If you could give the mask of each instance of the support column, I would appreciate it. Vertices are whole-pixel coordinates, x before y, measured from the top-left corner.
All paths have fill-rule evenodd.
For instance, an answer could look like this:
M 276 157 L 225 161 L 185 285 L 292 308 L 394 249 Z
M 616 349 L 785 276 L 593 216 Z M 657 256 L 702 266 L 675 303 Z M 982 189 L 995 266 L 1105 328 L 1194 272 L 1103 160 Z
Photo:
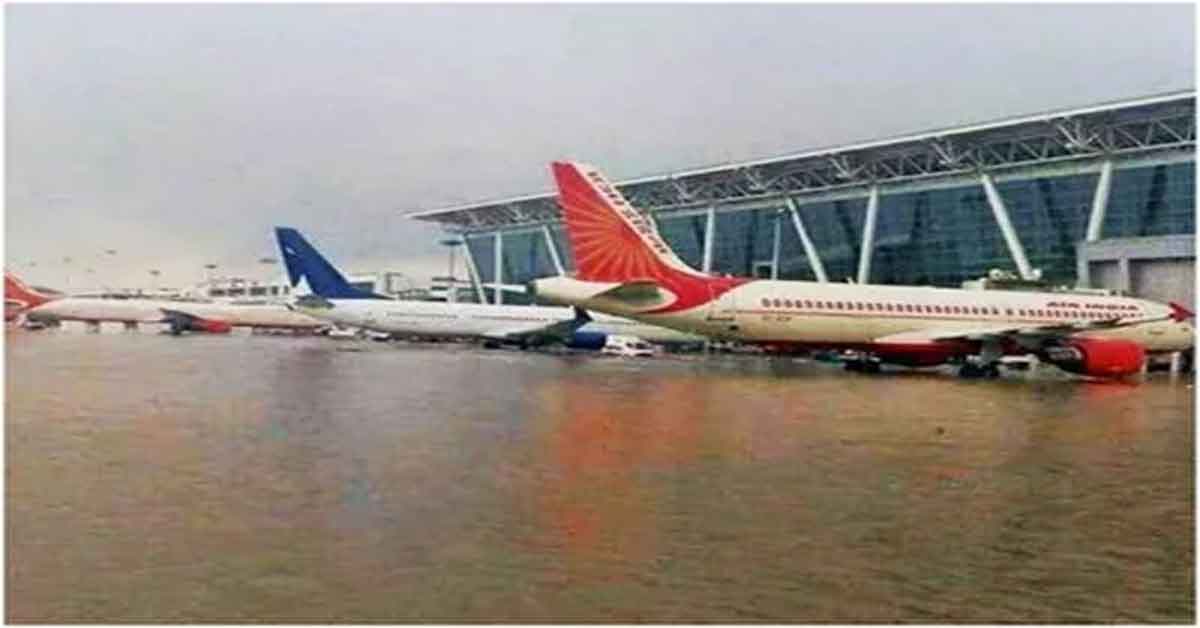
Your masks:
M 998 225 L 1006 242 L 1008 249 L 1022 279 L 1033 279 L 1033 273 L 1019 238 L 1011 222 L 1005 206 L 989 174 L 981 173 L 981 180 L 988 200 Z
M 772 266 L 770 278 L 775 281 L 779 276 L 779 267 L 781 251 L 782 225 L 782 212 L 776 212 L 774 218 L 773 233 Z
M 713 245 L 715 225 L 715 207 L 711 206 L 707 210 L 706 215 L 705 238 L 703 249 L 702 266 L 702 272 L 711 274 L 713 257 Z
M 499 305 L 503 303 L 503 289 L 502 291 L 503 275 L 502 267 L 503 261 L 503 240 L 501 232 L 497 231 L 494 235 L 494 269 L 493 276 L 494 298 L 494 304 Z
M 872 185 L 869 193 L 858 268 L 857 284 L 866 284 L 869 280 L 878 212 L 879 194 L 878 185 Z
M 1077 273 L 1076 286 L 1082 288 L 1091 288 L 1090 273 L 1090 262 L 1088 256 L 1084 255 L 1083 245 L 1076 245 L 1076 257 Z
M 470 246 L 468 237 L 464 236 L 464 244 L 465 258 L 469 275 L 474 289 L 477 296 L 477 302 L 482 304 L 486 302 L 486 296 L 483 289 L 483 283 L 476 266 Z
M 565 271 L 549 226 L 544 224 L 542 229 L 546 244 L 553 264 L 559 276 L 565 276 Z
M 1087 228 L 1085 240 L 1091 243 L 1100 239 L 1110 194 L 1113 165 L 1111 159 L 1104 161 L 1101 168 L 1097 185 L 1094 195 L 1092 207 Z
M 804 224 L 799 215 L 797 207 L 793 199 L 789 197 L 784 199 L 789 209 L 793 223 L 805 251 L 806 257 L 815 276 L 818 282 L 829 282 L 824 267 L 815 246 L 805 228 Z
M 1119 289 L 1123 295 L 1128 295 L 1132 293 L 1130 263 L 1128 257 L 1122 257 L 1118 259 L 1118 279 Z
M 1170 356 L 1169 372 L 1172 376 L 1176 376 L 1180 373 L 1182 364 L 1182 353 L 1177 351 L 1171 353 Z

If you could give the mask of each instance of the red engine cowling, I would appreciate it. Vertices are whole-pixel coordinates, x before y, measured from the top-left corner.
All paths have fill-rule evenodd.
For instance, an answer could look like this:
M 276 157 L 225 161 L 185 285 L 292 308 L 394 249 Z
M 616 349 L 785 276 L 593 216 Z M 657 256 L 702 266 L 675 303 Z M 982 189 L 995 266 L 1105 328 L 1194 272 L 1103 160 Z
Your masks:
M 224 321 L 201 319 L 197 319 L 191 322 L 191 331 L 220 334 L 231 333 L 233 326 L 229 323 Z
M 1135 342 L 1124 340 L 1110 340 L 1086 338 L 1077 338 L 1069 341 L 1063 345 L 1050 347 L 1044 350 L 1042 357 L 1062 370 L 1077 374 L 1096 377 L 1121 377 L 1135 374 L 1141 371 L 1146 359 L 1145 349 Z

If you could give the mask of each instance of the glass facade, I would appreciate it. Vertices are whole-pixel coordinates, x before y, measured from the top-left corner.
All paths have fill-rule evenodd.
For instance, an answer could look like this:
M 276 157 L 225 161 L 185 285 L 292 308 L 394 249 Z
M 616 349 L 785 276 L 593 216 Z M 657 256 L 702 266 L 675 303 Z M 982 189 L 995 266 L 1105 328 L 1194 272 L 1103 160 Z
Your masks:
M 1109 204 L 1101 236 L 1105 238 L 1151 236 L 1195 232 L 1195 165 L 1191 162 L 1114 170 L 1111 185 Z
M 991 269 L 1017 270 L 981 184 L 964 182 L 963 186 L 888 193 L 886 186 L 881 190 L 869 282 L 880 284 L 958 286 L 965 280 L 981 278 Z M 1099 175 L 1092 173 L 1003 179 L 995 184 L 1032 267 L 1041 269 L 1045 280 L 1069 285 L 1076 280 L 1076 246 L 1085 236 Z M 1109 200 L 1101 238 L 1194 234 L 1195 162 L 1180 163 L 1116 167 L 1113 172 Z M 715 214 L 712 272 L 744 276 L 770 277 L 775 250 L 775 228 L 779 225 L 778 278 L 792 280 L 816 280 L 789 211 L 782 203 L 778 207 L 718 208 Z M 797 198 L 797 210 L 815 246 L 830 281 L 842 282 L 857 275 L 867 203 L 866 195 L 859 197 L 806 203 Z M 504 284 L 519 284 L 556 273 L 542 230 L 527 229 L 504 234 Z M 698 269 L 702 266 L 708 212 L 655 214 L 660 233 L 684 261 Z M 493 281 L 494 240 L 491 233 L 470 235 L 467 240 L 484 283 Z M 567 271 L 575 267 L 562 225 L 552 225 L 550 232 Z M 522 294 L 505 293 L 505 303 L 525 302 Z
M 856 276 L 867 202 L 864 196 L 863 198 L 799 205 L 798 211 L 808 233 L 819 253 L 829 281 L 844 282 L 848 276 L 852 279 Z
M 1084 239 L 1099 176 L 1098 173 L 1004 182 L 997 185 L 1015 229 L 1019 235 L 1028 260 L 1033 268 L 1041 268 L 1044 279 L 1057 283 L 1073 283 L 1076 274 L 1075 257 L 1075 244 Z M 1003 267 L 1013 269 L 1011 261 Z
M 551 235 L 555 243 L 556 249 L 565 271 L 569 272 L 575 270 L 575 264 L 573 250 L 569 243 L 564 227 L 560 224 L 550 226 Z
M 780 248 L 778 278 L 784 280 L 809 281 L 815 281 L 817 278 L 805 253 L 802 242 L 796 229 L 790 211 L 786 210 L 778 216 L 780 223 Z
M 769 268 L 773 255 L 773 246 L 775 210 L 756 209 L 741 211 L 721 211 L 715 213 L 714 238 L 712 271 L 739 276 L 761 276 L 761 272 L 765 267 L 769 278 Z
M 657 227 L 661 235 L 681 259 L 691 266 L 698 269 L 702 266 L 706 224 L 706 213 L 677 216 L 655 216 Z
M 479 280 L 485 284 L 494 281 L 494 235 L 490 233 L 470 235 L 465 238 L 466 245 L 469 249 L 479 275 Z

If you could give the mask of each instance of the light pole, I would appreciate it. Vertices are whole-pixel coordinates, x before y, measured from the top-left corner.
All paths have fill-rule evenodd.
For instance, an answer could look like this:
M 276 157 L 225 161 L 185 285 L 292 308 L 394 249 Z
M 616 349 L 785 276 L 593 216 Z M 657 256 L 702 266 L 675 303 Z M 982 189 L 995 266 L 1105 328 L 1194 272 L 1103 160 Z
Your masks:
M 151 269 L 147 272 L 152 276 L 151 290 L 152 294 L 157 293 L 158 291 L 158 278 L 160 275 L 160 271 L 157 269 Z

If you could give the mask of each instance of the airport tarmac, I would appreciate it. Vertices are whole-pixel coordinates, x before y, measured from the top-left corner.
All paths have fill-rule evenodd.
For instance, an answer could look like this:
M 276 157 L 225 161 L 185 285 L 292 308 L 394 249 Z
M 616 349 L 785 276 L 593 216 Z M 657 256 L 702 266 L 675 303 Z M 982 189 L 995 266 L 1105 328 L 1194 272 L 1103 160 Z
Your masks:
M 1047 373 L 978 381 L 925 373 L 853 374 L 827 364 L 749 356 L 681 357 L 646 361 L 326 339 L 16 331 L 6 334 L 7 620 L 14 622 L 746 622 L 1191 622 L 1194 618 L 1194 406 L 1191 376 L 1149 375 L 1141 385 L 1091 383 Z

